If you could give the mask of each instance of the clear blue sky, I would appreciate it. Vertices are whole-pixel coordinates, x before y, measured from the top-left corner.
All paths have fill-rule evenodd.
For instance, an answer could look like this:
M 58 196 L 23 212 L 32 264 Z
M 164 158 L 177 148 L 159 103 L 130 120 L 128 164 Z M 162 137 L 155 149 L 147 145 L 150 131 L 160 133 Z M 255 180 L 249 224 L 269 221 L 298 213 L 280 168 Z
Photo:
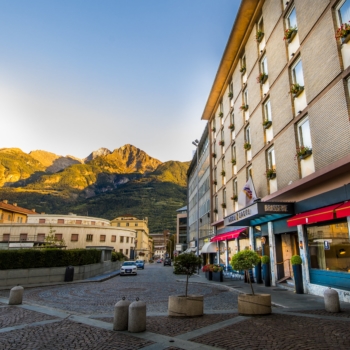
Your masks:
M 27 152 L 38 149 L 42 149 L 61 155 L 71 155 L 82 158 L 102 146 L 112 150 L 128 143 L 132 144 L 161 161 L 174 160 L 186 161 L 191 159 L 193 147 L 191 142 L 202 134 L 205 124 L 200 119 L 240 3 L 238 0 L 42 0 L 0 0 L 0 148 L 18 147 Z

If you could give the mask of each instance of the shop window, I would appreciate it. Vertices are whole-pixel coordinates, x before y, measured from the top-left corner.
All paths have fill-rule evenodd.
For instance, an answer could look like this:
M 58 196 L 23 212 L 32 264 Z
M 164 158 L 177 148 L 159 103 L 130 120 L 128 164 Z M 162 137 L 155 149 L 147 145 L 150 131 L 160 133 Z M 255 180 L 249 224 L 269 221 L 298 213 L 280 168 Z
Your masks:
M 105 242 L 106 240 L 106 235 L 100 235 L 100 242 Z
M 112 235 L 111 238 L 111 242 L 116 242 L 116 235 Z
M 86 241 L 88 242 L 92 242 L 93 240 L 93 235 L 91 234 L 87 234 L 86 237 Z
M 346 220 L 332 224 L 315 226 L 307 226 L 307 233 L 310 258 L 310 263 L 311 269 L 327 270 L 331 271 L 350 272 L 350 241 L 348 227 Z
M 10 234 L 3 234 L 3 240 L 4 242 L 8 242 L 10 239 Z
M 45 240 L 45 234 L 43 233 L 39 233 L 37 236 L 37 241 L 40 242 L 44 242 Z
M 71 234 L 71 241 L 73 242 L 77 242 L 79 237 L 79 234 Z
M 124 243 L 124 236 L 120 236 L 120 243 Z

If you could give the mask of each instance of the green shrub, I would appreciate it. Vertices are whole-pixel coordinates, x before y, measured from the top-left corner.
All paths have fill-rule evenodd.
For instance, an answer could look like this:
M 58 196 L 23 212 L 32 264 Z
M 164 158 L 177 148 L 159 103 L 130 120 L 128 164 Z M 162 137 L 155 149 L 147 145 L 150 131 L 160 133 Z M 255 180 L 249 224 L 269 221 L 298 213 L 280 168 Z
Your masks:
M 120 261 L 125 260 L 125 257 L 123 253 L 119 252 L 112 252 L 111 260 L 112 262 L 116 261 Z
M 99 263 L 101 258 L 101 251 L 92 249 L 91 250 L 81 249 L 64 250 L 51 248 L 49 249 L 44 249 L 40 250 L 32 249 L 8 250 L 0 250 L 0 270 L 13 269 L 27 269 L 32 268 L 55 267 L 59 267 L 71 265 L 73 266 L 86 265 L 97 263 Z
M 291 264 L 294 265 L 300 265 L 302 264 L 302 260 L 300 256 L 299 255 L 296 255 L 292 256 L 291 260 Z
M 262 264 L 267 264 L 271 261 L 270 260 L 269 256 L 265 255 L 263 256 L 262 256 L 261 260 Z

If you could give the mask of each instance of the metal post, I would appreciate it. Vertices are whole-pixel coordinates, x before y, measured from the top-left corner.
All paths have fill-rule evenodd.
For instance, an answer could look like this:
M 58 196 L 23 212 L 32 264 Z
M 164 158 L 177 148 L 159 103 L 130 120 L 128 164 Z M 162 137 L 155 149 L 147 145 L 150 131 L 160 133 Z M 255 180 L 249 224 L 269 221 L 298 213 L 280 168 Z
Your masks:
M 196 149 L 197 157 L 197 241 L 196 246 L 197 256 L 199 256 L 199 168 L 199 153 L 198 149 L 199 147 L 198 144 Z

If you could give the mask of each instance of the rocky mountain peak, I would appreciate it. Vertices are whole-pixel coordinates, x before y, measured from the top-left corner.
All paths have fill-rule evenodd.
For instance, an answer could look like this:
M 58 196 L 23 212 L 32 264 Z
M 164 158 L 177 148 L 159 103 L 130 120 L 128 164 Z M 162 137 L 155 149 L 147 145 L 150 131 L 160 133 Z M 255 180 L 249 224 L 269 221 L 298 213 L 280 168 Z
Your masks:
M 102 156 L 106 156 L 112 153 L 109 149 L 105 148 L 102 147 L 97 150 L 92 152 L 89 156 L 84 159 L 84 161 L 85 163 L 95 159 L 96 158 Z

